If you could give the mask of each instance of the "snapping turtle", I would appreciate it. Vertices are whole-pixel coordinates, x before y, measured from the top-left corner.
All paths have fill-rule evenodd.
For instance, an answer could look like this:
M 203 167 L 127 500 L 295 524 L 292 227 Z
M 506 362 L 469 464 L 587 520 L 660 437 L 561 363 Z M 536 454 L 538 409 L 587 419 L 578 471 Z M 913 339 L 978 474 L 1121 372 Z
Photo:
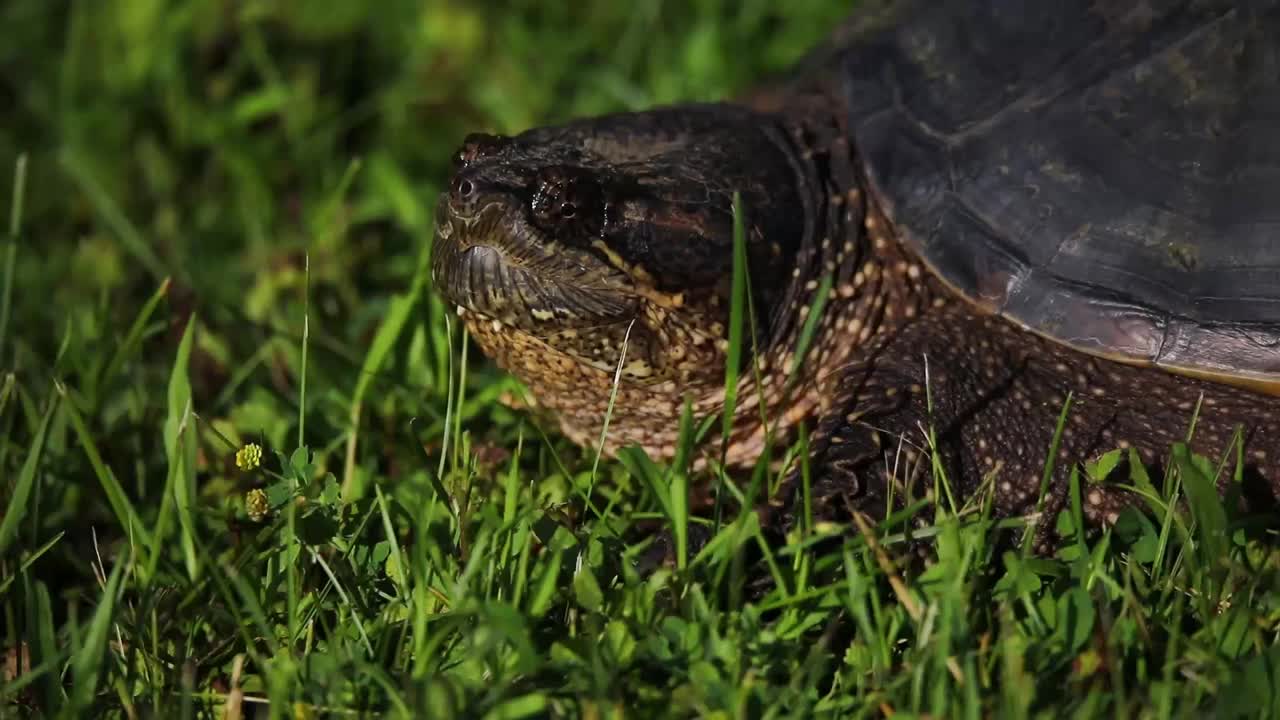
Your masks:
M 581 120 L 511 136 L 469 135 L 436 212 L 433 278 L 485 352 L 523 380 L 573 441 L 596 443 L 617 381 L 606 451 L 636 443 L 655 456 L 673 456 L 683 407 L 702 417 L 722 410 L 734 255 L 734 192 L 742 198 L 755 351 L 739 382 L 735 423 L 724 457 L 730 467 L 754 463 L 768 441 L 786 441 L 803 422 L 813 429 L 809 460 L 817 500 L 830 509 L 882 506 L 928 472 L 926 449 L 940 457 L 955 492 L 972 495 L 989 479 L 997 513 L 1023 513 L 1034 507 L 1061 411 L 1069 401 L 1046 509 L 1062 508 L 1071 468 L 1114 448 L 1131 448 L 1153 466 L 1191 432 L 1191 448 L 1233 468 L 1243 459 L 1247 499 L 1269 508 L 1280 488 L 1280 230 L 1280 12 L 1273 6 L 1202 0 L 1100 0 L 1093 2 L 903 0 L 870 3 L 785 78 L 734 102 L 684 105 Z M 1090 523 L 1110 522 L 1134 496 L 1106 484 L 1087 487 L 1084 508 Z

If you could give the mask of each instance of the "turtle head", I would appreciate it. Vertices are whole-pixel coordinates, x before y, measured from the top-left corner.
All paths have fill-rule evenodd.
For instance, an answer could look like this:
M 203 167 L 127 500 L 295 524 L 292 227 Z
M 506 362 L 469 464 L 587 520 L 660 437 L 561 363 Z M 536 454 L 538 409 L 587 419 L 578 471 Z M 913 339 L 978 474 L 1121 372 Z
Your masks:
M 805 232 L 796 164 L 784 133 L 763 116 L 729 105 L 701 105 L 613 115 L 528 131 L 512 137 L 471 135 L 456 154 L 454 174 L 438 202 L 432 271 L 437 289 L 458 308 L 486 351 L 535 386 L 537 370 L 572 362 L 612 374 L 626 343 L 623 378 L 642 385 L 674 380 L 686 385 L 702 378 L 721 383 L 733 263 L 734 191 L 742 197 L 756 321 L 765 324 L 791 279 L 791 257 Z

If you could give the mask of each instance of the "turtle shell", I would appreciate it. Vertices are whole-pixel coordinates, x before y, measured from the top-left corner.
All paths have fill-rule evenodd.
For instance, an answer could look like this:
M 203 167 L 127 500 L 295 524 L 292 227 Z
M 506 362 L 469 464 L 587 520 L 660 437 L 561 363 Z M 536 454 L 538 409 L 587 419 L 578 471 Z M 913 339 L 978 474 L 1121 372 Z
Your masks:
M 1280 387 L 1280 13 L 1273 3 L 1166 1 L 922 0 L 873 4 L 841 31 L 835 74 L 872 192 L 905 241 L 955 292 L 1034 331 L 1086 352 L 1269 389 Z

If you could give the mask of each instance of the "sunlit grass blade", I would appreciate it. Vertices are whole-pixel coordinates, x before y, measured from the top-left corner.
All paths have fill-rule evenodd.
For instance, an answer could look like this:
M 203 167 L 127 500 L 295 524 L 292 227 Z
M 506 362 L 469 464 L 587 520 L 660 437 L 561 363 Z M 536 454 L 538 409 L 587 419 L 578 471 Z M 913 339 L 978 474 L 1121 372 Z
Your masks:
M 1085 542 L 1085 532 L 1081 483 L 1081 474 L 1077 468 L 1072 468 L 1069 480 L 1069 509 L 1071 513 L 1073 530 L 1077 547 L 1081 552 L 1087 552 L 1087 546 Z
M 668 518 L 672 517 L 673 511 L 669 489 L 663 468 L 650 458 L 641 448 L 633 447 L 625 447 L 618 452 L 618 460 L 628 471 L 632 476 L 640 480 L 658 502 L 663 515 Z
M 305 434 L 307 411 L 306 397 L 308 373 L 308 358 L 310 343 L 310 317 L 311 275 L 310 253 L 304 254 L 303 286 L 303 301 L 302 334 L 300 346 L 300 360 L 298 372 L 299 393 L 298 406 L 297 435 L 297 444 L 299 448 L 306 446 Z
M 405 327 L 415 315 L 424 286 L 422 274 L 418 274 L 409 291 L 392 297 L 388 303 L 388 309 L 373 338 L 365 355 L 351 400 L 348 431 L 342 483 L 342 496 L 345 503 L 353 500 L 357 489 L 354 485 L 357 443 L 366 393 L 385 365 Z
M 796 343 L 795 351 L 788 369 L 788 387 L 793 386 L 800 376 L 799 371 L 815 338 L 825 305 L 828 300 L 833 283 L 832 273 L 826 273 L 822 277 L 815 292 L 813 301 L 808 307 L 808 311 Z
M 553 551 L 542 565 L 542 569 L 535 582 L 527 606 L 528 612 L 531 616 L 539 617 L 545 614 L 550 608 L 556 592 L 564 557 L 563 551 Z
M 390 515 L 386 499 L 379 487 L 375 485 L 374 488 L 377 507 L 382 523 L 384 532 L 388 540 L 389 550 L 395 564 L 400 570 L 398 576 L 391 578 L 396 582 L 397 590 L 401 597 L 407 599 L 410 590 L 406 585 L 405 580 L 408 570 L 406 559 L 402 555 L 394 524 Z
M 440 442 L 440 452 L 435 477 L 437 491 L 442 499 L 449 497 L 440 483 L 445 474 L 452 444 L 452 435 L 455 422 L 454 415 L 460 411 L 457 406 L 460 394 L 455 369 L 455 360 L 458 356 L 454 344 L 454 323 L 446 312 L 443 316 L 445 348 L 443 355 L 445 402 L 444 422 Z M 465 337 L 465 330 L 460 329 L 458 333 Z M 451 510 L 456 514 L 456 508 L 451 506 Z
M 615 369 L 603 420 L 595 451 L 586 501 L 590 503 L 601 458 L 604 454 L 609 428 L 622 380 L 631 332 L 634 326 L 633 320 L 624 335 Z
M 163 437 L 169 464 L 169 485 L 172 489 L 174 506 L 179 522 L 179 541 L 189 576 L 193 581 L 200 576 L 199 558 L 196 552 L 194 512 L 196 500 L 195 481 L 197 445 L 194 416 L 191 408 L 192 396 L 188 371 L 198 318 L 193 314 L 188 318 L 170 375 L 168 389 L 168 412 L 164 425 Z M 160 543 L 161 538 L 157 537 L 155 542 Z
M 1187 496 L 1187 503 L 1195 522 L 1195 542 L 1201 546 L 1203 561 L 1206 568 L 1215 568 L 1215 573 L 1223 569 L 1220 564 L 1227 555 L 1229 539 L 1227 532 L 1227 516 L 1214 479 L 1214 469 L 1206 458 L 1193 457 L 1186 445 L 1178 444 L 1173 447 L 1173 463 L 1182 480 L 1182 484 Z
M 689 469 L 681 465 L 673 466 L 668 475 L 670 481 L 667 485 L 670 513 L 669 520 L 676 544 L 676 562 L 679 569 L 687 568 L 689 547 Z M 691 405 L 686 403 L 682 412 L 679 430 L 679 437 L 684 438 L 690 437 L 693 431 L 693 418 Z
M 1069 392 L 1063 403 L 1048 452 L 1043 470 L 1035 508 L 1036 520 L 1034 524 L 1029 526 L 1023 535 L 1021 549 L 1023 556 L 1029 556 L 1036 534 L 1053 522 L 1053 518 L 1043 517 L 1045 505 L 1053 478 L 1059 452 L 1074 396 Z
M 748 305 L 746 296 L 748 265 L 745 234 L 746 210 L 743 206 L 740 191 L 735 191 L 733 195 L 733 238 L 728 334 L 728 347 L 725 366 L 724 399 L 722 414 L 722 426 L 721 449 L 722 457 L 728 446 L 736 409 L 739 375 L 742 368 L 744 317 Z
M 299 638 L 303 621 L 302 612 L 301 564 L 304 544 L 299 536 L 299 507 L 297 502 L 288 502 L 285 509 L 286 529 L 286 543 L 283 555 L 286 575 L 286 603 L 287 623 L 290 638 Z M 308 363 L 310 343 L 311 289 L 311 260 L 309 251 L 304 254 L 302 298 L 303 307 L 299 365 L 298 370 L 298 401 L 296 446 L 293 457 L 301 457 L 304 466 L 311 457 L 306 442 Z M 311 478 L 300 478 L 298 472 L 289 472 L 290 497 L 298 497 L 302 489 L 301 482 L 308 482 Z

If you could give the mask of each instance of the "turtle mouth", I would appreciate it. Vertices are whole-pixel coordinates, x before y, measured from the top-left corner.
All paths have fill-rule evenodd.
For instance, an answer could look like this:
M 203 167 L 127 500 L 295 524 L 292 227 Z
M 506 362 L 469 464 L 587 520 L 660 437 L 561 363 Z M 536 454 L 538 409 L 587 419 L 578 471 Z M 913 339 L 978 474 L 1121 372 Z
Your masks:
M 441 295 L 459 307 L 542 336 L 569 329 L 623 321 L 636 316 L 638 303 L 630 278 L 589 251 L 566 246 L 545 235 L 525 220 L 522 207 L 500 198 L 459 208 L 445 194 L 441 196 L 437 209 L 432 265 L 433 282 Z

